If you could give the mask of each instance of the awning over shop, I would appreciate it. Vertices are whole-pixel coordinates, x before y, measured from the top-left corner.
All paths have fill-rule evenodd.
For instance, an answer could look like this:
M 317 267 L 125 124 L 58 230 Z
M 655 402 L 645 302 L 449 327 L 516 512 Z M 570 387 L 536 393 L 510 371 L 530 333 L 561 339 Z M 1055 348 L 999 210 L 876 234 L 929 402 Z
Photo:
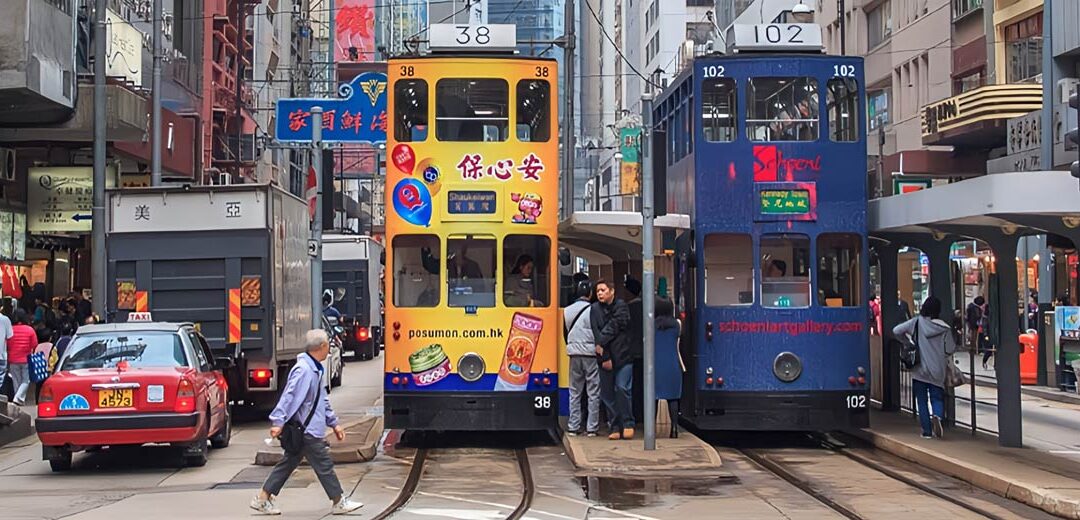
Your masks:
M 625 211 L 577 211 L 559 225 L 560 241 L 572 246 L 598 253 L 613 259 L 641 260 L 641 228 L 643 220 L 640 213 Z M 653 243 L 660 252 L 660 230 L 687 230 L 690 226 L 689 215 L 669 214 L 655 218 L 656 237 Z

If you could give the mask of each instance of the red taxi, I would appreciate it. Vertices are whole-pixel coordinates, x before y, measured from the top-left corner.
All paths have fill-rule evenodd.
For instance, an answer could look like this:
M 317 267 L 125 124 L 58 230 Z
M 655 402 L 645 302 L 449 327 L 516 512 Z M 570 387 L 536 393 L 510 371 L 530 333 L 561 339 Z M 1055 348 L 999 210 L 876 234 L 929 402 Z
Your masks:
M 200 467 L 207 462 L 208 441 L 215 448 L 225 448 L 230 442 L 231 426 L 227 383 L 220 369 L 227 361 L 216 362 L 204 338 L 190 323 L 127 322 L 80 327 L 58 364 L 56 373 L 47 379 L 41 389 L 35 426 L 43 447 L 43 457 L 56 472 L 70 469 L 73 452 L 106 446 L 162 443 L 180 447 L 186 464 Z

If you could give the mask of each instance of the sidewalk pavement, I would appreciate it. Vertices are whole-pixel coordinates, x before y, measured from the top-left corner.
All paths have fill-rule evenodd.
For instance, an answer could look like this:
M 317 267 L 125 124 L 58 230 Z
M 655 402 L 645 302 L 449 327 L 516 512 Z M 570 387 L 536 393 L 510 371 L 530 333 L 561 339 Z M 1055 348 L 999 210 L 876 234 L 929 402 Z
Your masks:
M 1021 393 L 1048 400 L 1072 404 L 1080 404 L 1080 394 L 1060 390 L 1052 387 L 1032 385 L 1021 385 Z M 992 361 L 985 370 L 981 365 L 981 357 L 977 356 L 974 369 L 976 385 L 996 388 L 996 374 Z M 957 366 L 964 375 L 969 375 L 970 363 L 967 357 L 967 352 L 961 352 L 956 355 Z
M 965 481 L 1006 498 L 1019 501 L 1052 514 L 1067 518 L 1080 519 L 1080 467 L 1073 461 L 1044 452 L 1028 448 L 1004 448 L 999 446 L 995 437 L 981 434 L 972 438 L 969 432 L 947 429 L 943 439 L 922 439 L 918 427 L 910 416 L 898 413 L 872 411 L 871 428 L 857 431 L 856 435 L 866 440 L 878 448 L 920 465 Z
M 656 451 L 644 451 L 643 424 L 636 429 L 634 439 L 613 441 L 604 436 L 592 437 L 563 435 L 563 444 L 569 458 L 578 470 L 587 472 L 618 473 L 622 476 L 649 475 L 707 470 L 720 471 L 723 462 L 715 448 L 684 429 L 680 429 L 677 439 L 669 439 L 670 421 L 662 420 L 657 422 Z M 658 417 L 667 419 L 668 415 L 662 404 L 658 412 Z
M 12 442 L 17 441 L 33 434 L 32 417 L 21 407 L 8 402 L 5 396 L 0 395 L 0 447 Z
M 377 453 L 377 446 L 383 432 L 383 418 L 380 411 L 379 415 L 368 415 L 353 419 L 343 419 L 341 424 L 346 431 L 346 437 L 344 441 L 338 441 L 331 432 L 326 436 L 330 444 L 332 461 L 336 464 L 358 463 L 371 461 Z M 283 457 L 283 453 L 277 444 L 271 447 L 265 447 L 256 453 L 254 464 L 264 466 L 272 466 L 278 463 Z M 303 464 L 307 464 L 306 459 Z

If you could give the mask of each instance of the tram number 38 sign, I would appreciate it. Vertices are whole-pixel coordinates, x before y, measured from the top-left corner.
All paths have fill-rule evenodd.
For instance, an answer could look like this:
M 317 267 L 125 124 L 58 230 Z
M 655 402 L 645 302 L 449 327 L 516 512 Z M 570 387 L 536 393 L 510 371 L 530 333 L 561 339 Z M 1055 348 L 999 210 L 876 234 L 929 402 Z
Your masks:
M 516 27 L 511 24 L 491 24 L 473 25 L 435 24 L 430 26 L 429 33 L 429 46 L 434 52 L 467 49 L 478 51 L 510 52 L 516 47 Z
M 551 409 L 551 396 L 534 396 L 534 409 Z

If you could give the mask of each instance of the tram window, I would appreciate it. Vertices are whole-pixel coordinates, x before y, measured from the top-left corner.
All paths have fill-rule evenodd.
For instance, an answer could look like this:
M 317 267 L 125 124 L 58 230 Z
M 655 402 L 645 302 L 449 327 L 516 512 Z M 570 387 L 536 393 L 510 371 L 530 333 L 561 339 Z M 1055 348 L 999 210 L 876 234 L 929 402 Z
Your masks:
M 494 237 L 479 237 L 467 235 L 451 237 L 447 240 L 447 248 L 448 306 L 453 307 L 475 306 L 480 307 L 493 307 L 495 303 L 496 279 L 494 274 L 496 270 L 496 241 Z
M 549 81 L 533 80 L 524 80 L 517 83 L 517 111 L 516 120 L 518 140 L 524 142 L 549 142 L 551 125 L 550 116 L 550 85 Z
M 730 142 L 735 140 L 736 132 L 736 84 L 733 78 L 715 78 L 704 80 L 702 90 L 702 123 L 706 142 Z
M 751 141 L 813 141 L 818 139 L 819 118 L 818 89 L 817 82 L 814 78 L 804 77 L 759 77 L 749 79 L 747 88 L 748 96 L 746 124 L 747 136 Z
M 506 141 L 508 137 L 509 115 L 509 84 L 503 79 L 441 79 L 436 84 L 436 132 L 438 141 L 457 142 L 497 142 Z
M 858 103 L 858 90 L 856 80 L 848 78 L 833 78 L 827 82 L 827 101 L 830 139 L 835 142 L 854 142 L 858 140 L 859 132 L 858 119 L 862 116 L 857 109 Z
M 821 234 L 817 240 L 818 265 L 817 284 L 819 304 L 829 307 L 850 307 L 862 305 L 861 240 L 858 234 Z
M 810 306 L 810 240 L 806 235 L 796 234 L 764 235 L 760 240 L 761 268 L 761 297 L 763 306 L 771 308 L 806 307 Z
M 508 307 L 546 307 L 549 301 L 550 273 L 550 238 L 539 235 L 507 235 L 503 242 L 503 263 L 504 283 L 503 287 L 504 305 Z
M 408 79 L 395 82 L 395 97 L 394 110 L 396 114 L 394 125 L 395 139 L 400 142 L 419 142 L 427 140 L 428 126 L 428 87 L 426 81 L 418 79 Z
M 754 302 L 753 285 L 754 273 L 752 240 L 750 235 L 738 234 L 708 234 L 704 240 L 704 271 L 705 291 L 704 300 L 706 305 L 713 306 L 749 305 Z
M 439 238 L 434 235 L 398 235 L 392 240 L 393 256 L 393 302 L 396 307 L 435 307 L 440 303 L 440 274 L 439 264 L 441 260 Z

